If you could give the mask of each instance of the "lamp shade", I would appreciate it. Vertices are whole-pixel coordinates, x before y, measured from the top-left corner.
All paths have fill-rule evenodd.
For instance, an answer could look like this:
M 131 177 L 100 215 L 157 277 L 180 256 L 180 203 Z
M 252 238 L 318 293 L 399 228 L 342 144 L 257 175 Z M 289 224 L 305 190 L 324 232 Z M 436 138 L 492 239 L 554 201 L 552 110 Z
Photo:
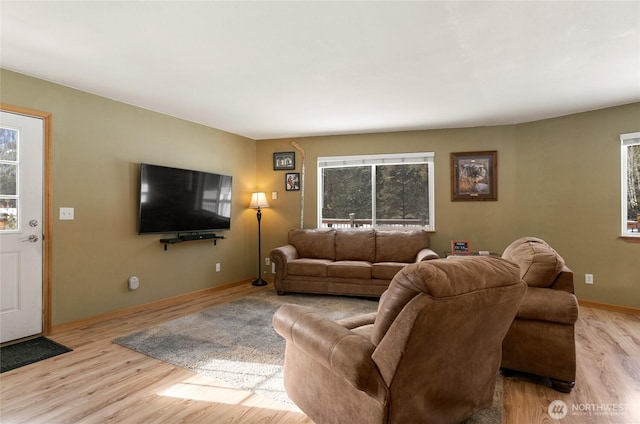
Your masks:
M 249 208 L 268 208 L 270 207 L 265 194 L 264 192 L 253 192 L 252 195 L 250 203 Z

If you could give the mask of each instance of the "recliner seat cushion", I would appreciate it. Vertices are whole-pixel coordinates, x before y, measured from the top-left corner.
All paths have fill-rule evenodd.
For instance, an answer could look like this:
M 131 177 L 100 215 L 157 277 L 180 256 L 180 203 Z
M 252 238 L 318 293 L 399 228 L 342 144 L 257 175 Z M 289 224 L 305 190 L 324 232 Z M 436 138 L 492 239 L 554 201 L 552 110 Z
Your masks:
M 515 241 L 508 246 L 501 256 L 519 266 L 521 279 L 526 282 L 528 286 L 546 288 L 552 286 L 555 280 L 565 265 L 564 259 L 552 248 L 543 240 L 533 237 L 525 237 Z

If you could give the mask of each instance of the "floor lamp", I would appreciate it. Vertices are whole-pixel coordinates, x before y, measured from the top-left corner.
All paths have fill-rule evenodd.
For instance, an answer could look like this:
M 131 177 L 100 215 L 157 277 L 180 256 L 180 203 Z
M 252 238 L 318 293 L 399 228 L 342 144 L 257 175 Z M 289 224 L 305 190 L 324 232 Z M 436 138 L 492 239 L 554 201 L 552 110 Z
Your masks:
M 268 208 L 270 207 L 264 192 L 253 192 L 250 203 L 249 208 L 257 209 L 258 231 L 258 276 L 252 283 L 252 285 L 257 286 L 263 286 L 269 284 L 265 280 L 261 278 L 261 219 L 262 215 L 261 208 Z

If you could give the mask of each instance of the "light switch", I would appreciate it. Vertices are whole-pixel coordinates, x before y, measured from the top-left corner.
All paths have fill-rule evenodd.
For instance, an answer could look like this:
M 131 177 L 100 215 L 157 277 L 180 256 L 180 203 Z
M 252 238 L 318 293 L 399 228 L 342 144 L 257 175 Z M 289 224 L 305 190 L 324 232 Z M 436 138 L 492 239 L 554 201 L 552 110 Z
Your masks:
M 66 207 L 61 207 L 60 210 L 60 214 L 59 219 L 62 220 L 74 220 L 74 208 Z
M 277 191 L 273 191 L 272 194 L 272 200 L 277 200 L 278 198 L 278 193 Z

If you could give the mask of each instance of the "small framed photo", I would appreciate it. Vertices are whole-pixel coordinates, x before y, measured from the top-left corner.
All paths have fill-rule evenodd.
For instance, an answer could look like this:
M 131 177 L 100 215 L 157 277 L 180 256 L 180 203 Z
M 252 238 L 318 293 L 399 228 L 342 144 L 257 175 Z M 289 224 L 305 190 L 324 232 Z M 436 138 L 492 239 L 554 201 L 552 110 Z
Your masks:
M 277 152 L 273 154 L 273 170 L 295 170 L 295 152 Z
M 300 173 L 286 173 L 285 176 L 285 187 L 286 191 L 299 191 L 300 189 Z
M 497 201 L 497 151 L 485 151 L 478 152 L 451 153 L 451 201 Z
M 467 240 L 452 240 L 451 243 L 451 249 L 452 255 L 467 255 L 471 254 L 470 246 L 470 242 Z

